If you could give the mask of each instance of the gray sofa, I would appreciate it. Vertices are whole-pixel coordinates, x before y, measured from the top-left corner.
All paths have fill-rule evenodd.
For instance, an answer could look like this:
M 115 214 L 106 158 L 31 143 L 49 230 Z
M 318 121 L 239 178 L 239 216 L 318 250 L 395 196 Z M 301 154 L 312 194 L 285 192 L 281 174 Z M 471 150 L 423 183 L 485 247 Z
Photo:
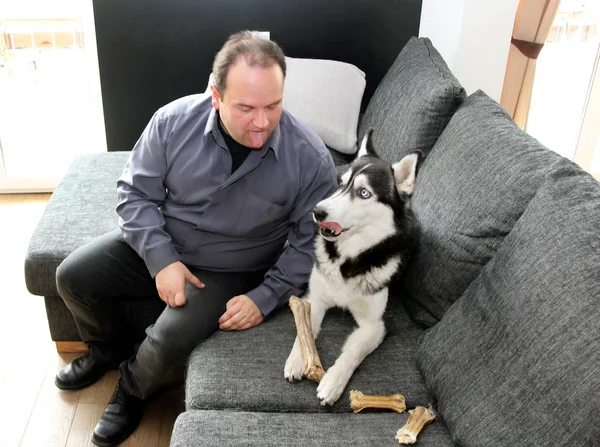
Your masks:
M 186 381 L 186 411 L 176 420 L 171 446 L 245 446 L 398 445 L 393 437 L 409 415 L 373 410 L 354 415 L 349 408 L 349 389 L 380 395 L 402 393 L 409 407 L 432 406 L 438 418 L 422 432 L 417 445 L 514 446 L 600 446 L 600 186 L 590 175 L 519 130 L 499 105 L 481 92 L 467 96 L 429 40 L 411 38 L 376 90 L 359 124 L 359 137 L 373 126 L 375 148 L 390 162 L 417 148 L 425 154 L 411 204 L 421 227 L 418 248 L 404 278 L 393 286 L 386 315 L 387 335 L 382 345 L 359 366 L 341 399 L 331 407 L 320 407 L 315 384 L 306 380 L 292 384 L 283 379 L 283 367 L 296 335 L 293 319 L 288 307 L 276 310 L 262 325 L 244 332 L 219 332 L 196 348 L 189 359 Z M 32 238 L 24 266 L 29 291 L 45 297 L 52 337 L 59 342 L 79 339 L 74 323 L 55 292 L 54 277 L 57 265 L 71 250 L 116 226 L 114 185 L 128 154 L 110 153 L 79 157 L 54 194 Z M 332 364 L 354 324 L 351 315 L 335 309 L 326 316 L 317 345 L 325 369 Z M 160 310 L 154 302 L 136 309 L 123 302 L 121 309 L 131 321 L 132 337 L 142 338 L 144 328 Z

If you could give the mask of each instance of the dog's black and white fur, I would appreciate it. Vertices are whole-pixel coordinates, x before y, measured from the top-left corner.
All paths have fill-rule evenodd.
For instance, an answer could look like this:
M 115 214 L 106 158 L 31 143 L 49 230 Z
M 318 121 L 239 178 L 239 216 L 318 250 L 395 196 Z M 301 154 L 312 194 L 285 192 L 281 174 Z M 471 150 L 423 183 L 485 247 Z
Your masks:
M 342 175 L 339 188 L 329 197 L 318 203 L 312 214 L 320 229 L 315 244 L 316 262 L 311 275 L 306 299 L 311 303 L 311 320 L 314 337 L 318 336 L 325 313 L 329 308 L 337 306 L 350 311 L 358 326 L 346 341 L 335 364 L 328 369 L 317 388 L 317 396 L 323 405 L 332 405 L 338 400 L 352 375 L 363 359 L 381 344 L 385 335 L 383 316 L 388 298 L 388 288 L 393 278 L 403 271 L 416 242 L 416 225 L 410 208 L 409 199 L 414 187 L 421 153 L 416 151 L 393 165 L 380 159 L 373 150 L 370 130 L 362 141 L 357 157 L 348 171 Z M 299 343 L 297 338 L 285 365 L 283 376 L 291 382 L 302 379 L 304 367 Z

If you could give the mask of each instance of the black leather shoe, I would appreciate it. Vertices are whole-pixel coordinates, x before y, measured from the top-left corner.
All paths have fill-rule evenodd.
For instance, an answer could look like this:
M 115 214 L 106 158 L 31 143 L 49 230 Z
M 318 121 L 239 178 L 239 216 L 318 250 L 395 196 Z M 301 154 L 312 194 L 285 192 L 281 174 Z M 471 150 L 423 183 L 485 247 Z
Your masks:
M 119 444 L 129 437 L 137 428 L 141 420 L 144 409 L 145 401 L 130 394 L 125 388 L 121 379 L 120 379 L 109 403 L 94 430 L 92 437 L 92 442 L 97 445 L 104 447 L 115 446 Z
M 91 385 L 100 379 L 107 371 L 118 369 L 120 362 L 108 363 L 101 363 L 95 362 L 91 359 L 89 353 L 76 359 L 59 371 L 55 378 L 55 384 L 59 389 L 66 390 L 77 390 Z

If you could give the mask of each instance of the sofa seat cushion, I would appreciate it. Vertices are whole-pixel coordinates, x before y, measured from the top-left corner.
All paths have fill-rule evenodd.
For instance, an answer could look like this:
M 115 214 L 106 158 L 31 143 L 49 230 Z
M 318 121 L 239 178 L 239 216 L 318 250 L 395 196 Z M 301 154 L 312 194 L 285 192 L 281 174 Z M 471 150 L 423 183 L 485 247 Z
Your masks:
M 556 163 L 500 248 L 478 277 L 448 311 L 440 322 L 426 334 L 420 349 L 420 366 L 438 403 L 438 408 L 457 442 L 465 446 L 499 445 L 522 446 L 564 445 L 577 446 L 599 445 L 600 381 L 600 185 L 586 173 L 568 161 L 562 160 Z
M 459 108 L 420 168 L 412 199 L 413 210 L 421 228 L 417 249 L 404 277 L 403 285 L 407 295 L 407 306 L 413 318 L 431 326 L 439 321 L 450 306 L 465 290 L 501 245 L 554 165 L 563 159 L 518 128 L 501 106 L 481 91 L 469 96 Z
M 268 446 L 279 447 L 284 446 L 313 447 L 332 446 L 397 447 L 399 442 L 394 439 L 397 431 L 407 422 L 408 413 L 399 414 L 388 412 L 367 412 L 356 414 L 275 413 L 236 411 L 211 411 L 195 410 L 182 413 L 176 421 L 171 438 L 171 447 L 202 447 Z M 425 428 L 417 440 L 420 447 L 441 447 L 453 445 L 446 427 L 439 418 Z
M 365 359 L 356 371 L 339 401 L 332 406 L 322 407 L 316 395 L 316 384 L 306 379 L 292 384 L 283 378 L 284 365 L 293 345 L 296 334 L 296 328 L 291 310 L 287 306 L 273 313 L 263 324 L 246 331 L 220 331 L 197 347 L 190 357 L 186 382 L 186 404 L 188 409 L 228 409 L 252 411 L 317 412 L 349 412 L 349 391 L 354 388 L 366 394 L 386 395 L 400 393 L 404 395 L 409 408 L 419 405 L 426 406 L 432 403 L 416 365 L 416 350 L 419 338 L 423 331 L 410 320 L 398 300 L 391 299 L 386 315 L 387 335 L 383 343 Z M 351 315 L 334 308 L 327 313 L 316 345 L 325 370 L 331 366 L 339 355 L 344 341 L 354 328 L 355 323 Z
M 116 209 L 117 202 L 116 183 L 122 172 L 130 152 L 111 152 L 81 155 L 75 158 L 65 176 L 52 195 L 30 241 L 25 261 L 25 275 L 27 288 L 32 294 L 44 296 L 49 327 L 52 340 L 59 342 L 80 341 L 80 336 L 70 311 L 65 306 L 56 289 L 56 270 L 60 263 L 75 249 L 108 232 L 118 228 Z M 131 302 L 124 300 L 115 304 L 115 311 L 124 315 L 132 340 L 141 341 L 144 337 L 146 327 L 154 322 L 164 308 L 164 304 L 155 300 Z
M 116 182 L 122 172 L 130 152 L 111 152 L 81 155 L 75 158 L 65 176 L 52 195 L 30 241 L 25 262 L 25 277 L 28 290 L 34 295 L 47 296 L 58 296 L 55 276 L 58 265 L 75 249 L 99 236 L 117 228 L 117 215 L 115 210 L 117 205 Z
M 405 155 L 415 150 L 420 150 L 425 157 L 429 152 L 456 110 L 465 97 L 465 90 L 451 72 L 442 57 L 428 38 L 420 38 L 412 37 L 402 50 L 378 86 L 365 111 L 359 125 L 359 141 L 370 128 L 374 129 L 373 142 L 378 154 L 384 159 L 390 162 L 398 161 Z

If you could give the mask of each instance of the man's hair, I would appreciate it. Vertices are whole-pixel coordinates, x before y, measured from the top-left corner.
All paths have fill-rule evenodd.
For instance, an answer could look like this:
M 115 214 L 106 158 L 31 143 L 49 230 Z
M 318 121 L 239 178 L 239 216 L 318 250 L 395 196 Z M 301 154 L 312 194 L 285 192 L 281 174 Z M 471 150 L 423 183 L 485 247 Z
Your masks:
M 227 75 L 230 68 L 233 65 L 242 57 L 249 66 L 254 67 L 268 68 L 275 64 L 279 65 L 283 73 L 284 79 L 286 74 L 286 65 L 284 53 L 280 47 L 274 42 L 254 34 L 252 31 L 240 31 L 230 36 L 224 45 L 214 58 L 213 68 L 214 84 L 220 94 L 224 93 L 226 85 Z

